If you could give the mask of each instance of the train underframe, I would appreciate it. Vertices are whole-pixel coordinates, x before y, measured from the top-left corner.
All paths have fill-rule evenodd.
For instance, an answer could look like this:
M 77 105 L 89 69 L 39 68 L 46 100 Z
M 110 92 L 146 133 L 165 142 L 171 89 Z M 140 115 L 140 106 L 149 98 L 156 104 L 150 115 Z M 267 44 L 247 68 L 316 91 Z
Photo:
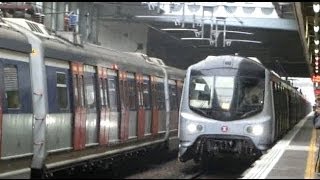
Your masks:
M 250 160 L 255 159 L 262 155 L 263 152 L 256 148 L 256 147 L 250 138 L 244 136 L 228 135 L 203 135 L 198 137 L 194 144 L 189 148 L 187 150 L 180 158 L 180 162 L 185 162 L 192 159 L 196 162 L 199 162 L 203 160 L 213 159 L 230 158 L 235 158 L 239 159 Z

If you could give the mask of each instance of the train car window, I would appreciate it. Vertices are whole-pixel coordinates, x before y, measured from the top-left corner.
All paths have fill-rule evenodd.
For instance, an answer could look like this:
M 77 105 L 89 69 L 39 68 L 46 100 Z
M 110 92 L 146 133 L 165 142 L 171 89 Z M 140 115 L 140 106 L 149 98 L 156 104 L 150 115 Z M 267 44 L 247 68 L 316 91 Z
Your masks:
M 156 83 L 157 97 L 157 104 L 159 108 L 159 110 L 164 110 L 165 108 L 165 103 L 164 88 L 164 79 L 162 78 L 158 78 L 157 85 Z
M 175 81 L 173 80 L 169 80 L 169 92 L 170 98 L 169 96 L 170 100 L 170 110 L 177 110 L 177 86 Z
M 137 82 L 137 88 L 138 102 L 138 107 L 144 106 L 143 105 L 143 82 L 141 83 L 142 82 Z
M 74 96 L 75 97 L 74 100 L 74 104 L 75 106 L 79 106 L 79 101 L 78 86 L 78 80 L 77 76 L 79 75 L 74 75 L 73 78 L 73 82 Z
M 99 78 L 99 83 L 100 97 L 100 105 L 102 106 L 106 105 L 105 100 L 105 82 L 103 78 Z
M 80 106 L 83 107 L 84 107 L 85 103 L 84 100 L 85 102 L 85 96 L 84 91 L 85 93 L 84 88 L 84 79 L 82 74 L 79 78 L 79 84 L 81 85 L 79 94 L 80 98 Z
M 117 72 L 113 70 L 109 70 L 108 68 L 108 92 L 110 107 L 110 109 L 114 111 L 118 111 L 118 91 L 118 85 L 117 87 L 118 77 Z
M 178 90 L 177 102 L 178 100 L 177 104 L 178 102 L 178 107 L 180 105 L 182 93 L 182 89 L 183 87 L 182 86 L 180 87 L 179 85 Z M 184 82 L 184 81 L 181 81 L 181 83 L 183 86 Z
M 106 107 L 109 107 L 109 103 L 110 105 L 109 101 L 108 88 L 108 79 L 106 79 L 103 81 L 104 89 L 105 103 Z
M 85 77 L 85 94 L 86 92 L 85 97 L 86 107 L 90 109 L 97 107 L 95 105 L 96 100 L 95 97 L 95 77 L 90 75 Z
M 135 74 L 131 73 L 129 73 L 127 74 L 128 88 L 129 104 L 129 109 L 132 110 L 136 110 L 137 98 L 136 93 L 137 95 L 136 91 L 136 87 Z
M 143 100 L 144 108 L 148 110 L 151 109 L 151 95 L 150 90 L 151 92 L 150 76 L 145 76 L 147 75 L 143 76 Z
M 5 90 L 5 94 L 7 101 L 7 107 L 10 108 L 15 109 L 19 109 L 21 104 L 20 103 L 19 96 L 18 77 L 17 70 L 17 66 L 13 65 L 6 65 L 4 68 L 4 78 Z
M 56 82 L 57 82 L 56 87 L 57 91 L 58 107 L 61 109 L 67 109 L 68 107 L 67 87 L 67 82 L 66 73 L 60 72 L 56 72 L 57 77 Z

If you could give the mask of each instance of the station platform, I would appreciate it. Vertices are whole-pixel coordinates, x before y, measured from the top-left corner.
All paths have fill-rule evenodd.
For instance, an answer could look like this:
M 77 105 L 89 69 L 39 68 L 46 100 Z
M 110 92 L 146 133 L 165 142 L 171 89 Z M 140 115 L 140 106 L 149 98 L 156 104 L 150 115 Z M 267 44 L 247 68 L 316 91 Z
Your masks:
M 319 140 L 320 130 L 314 128 L 313 121 L 314 113 L 312 112 L 304 118 L 291 130 L 269 150 L 254 163 L 250 169 L 243 173 L 242 179 L 320 179 L 319 168 L 318 163 L 318 156 Z

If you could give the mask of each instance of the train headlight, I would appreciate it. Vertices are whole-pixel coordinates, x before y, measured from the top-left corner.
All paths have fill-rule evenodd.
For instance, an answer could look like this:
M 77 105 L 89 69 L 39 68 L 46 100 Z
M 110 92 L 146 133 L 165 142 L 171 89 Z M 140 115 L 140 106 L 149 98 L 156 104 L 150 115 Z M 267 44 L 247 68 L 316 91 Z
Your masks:
M 252 133 L 256 136 L 258 136 L 262 134 L 263 132 L 263 127 L 260 125 L 254 125 L 252 129 Z
M 263 126 L 261 125 L 250 125 L 252 126 L 248 126 L 246 129 L 247 133 L 252 134 L 256 136 L 259 136 L 263 134 Z
M 192 124 L 188 124 L 187 126 L 187 130 L 191 133 L 197 132 L 196 131 L 197 129 L 196 124 L 190 123 Z
M 193 133 L 199 132 L 203 131 L 204 128 L 203 125 L 199 124 L 191 123 L 187 125 L 187 128 L 188 132 L 192 134 Z

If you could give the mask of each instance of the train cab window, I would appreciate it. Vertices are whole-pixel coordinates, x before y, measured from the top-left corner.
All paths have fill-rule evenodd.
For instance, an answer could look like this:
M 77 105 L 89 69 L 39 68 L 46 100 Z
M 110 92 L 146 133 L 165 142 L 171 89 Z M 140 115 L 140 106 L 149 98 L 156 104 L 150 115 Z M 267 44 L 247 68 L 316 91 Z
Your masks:
M 240 77 L 241 90 L 243 97 L 241 102 L 240 105 L 247 106 L 253 106 L 261 108 L 264 101 L 264 81 L 261 80 L 256 78 L 242 77 L 241 79 Z
M 20 107 L 19 93 L 18 80 L 17 67 L 14 65 L 9 65 L 5 67 L 4 68 L 4 76 L 5 90 L 5 94 L 7 101 L 7 107 L 10 108 L 15 109 L 19 109 Z
M 148 110 L 151 109 L 151 99 L 150 88 L 151 90 L 150 81 L 150 77 L 148 76 L 143 76 L 143 100 L 144 108 Z
M 132 73 L 128 73 L 127 75 L 128 87 L 129 109 L 132 110 L 136 110 L 137 99 L 136 96 L 136 86 L 135 75 Z
M 213 88 L 213 78 L 215 77 L 203 76 L 201 77 L 195 77 L 191 80 L 190 89 L 190 94 L 189 96 L 190 102 L 189 102 L 191 107 L 198 108 L 205 108 L 207 109 L 212 108 L 212 104 Z
M 110 107 L 110 109 L 114 111 L 118 111 L 118 84 L 117 86 L 118 78 L 117 71 L 108 69 L 108 73 L 107 71 L 108 77 L 108 92 Z
M 67 88 L 67 81 L 66 74 L 62 72 L 58 72 L 56 73 L 57 77 L 57 83 L 56 85 L 57 93 L 58 107 L 61 109 L 66 109 L 68 106 Z

